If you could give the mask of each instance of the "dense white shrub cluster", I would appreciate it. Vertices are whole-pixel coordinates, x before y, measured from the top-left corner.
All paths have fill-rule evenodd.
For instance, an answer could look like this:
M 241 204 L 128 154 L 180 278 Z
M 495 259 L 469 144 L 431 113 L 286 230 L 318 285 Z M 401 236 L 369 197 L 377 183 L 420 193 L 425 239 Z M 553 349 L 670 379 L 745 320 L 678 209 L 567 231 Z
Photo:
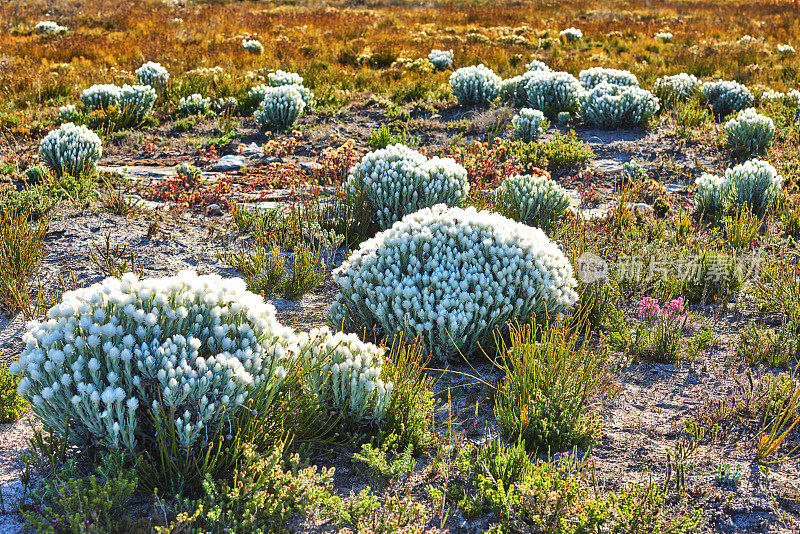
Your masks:
M 569 207 L 570 199 L 566 190 L 546 175 L 517 174 L 506 178 L 495 191 L 497 197 L 510 212 L 513 218 L 528 225 L 533 226 L 547 230 L 565 215 Z
M 526 64 L 527 71 L 551 71 L 552 69 L 547 65 L 543 62 L 539 60 L 532 60 L 530 63 Z
M 333 397 L 339 406 L 356 405 L 361 416 L 370 417 L 375 406 L 381 414 L 392 390 L 383 384 L 383 397 L 374 394 L 380 375 L 379 348 L 324 331 L 315 333 L 313 348 L 303 347 L 311 339 L 306 335 L 298 336 L 276 320 L 274 307 L 246 289 L 243 281 L 185 272 L 173 277 L 140 280 L 132 273 L 65 294 L 62 302 L 49 310 L 45 323 L 31 323 L 24 337 L 25 349 L 11 371 L 22 377 L 18 391 L 31 401 L 34 412 L 47 424 L 65 433 L 65 414 L 69 413 L 71 437 L 136 453 L 140 438 L 154 439 L 153 419 L 161 426 L 172 423 L 164 417 L 175 410 L 174 431 L 182 450 L 189 451 L 214 439 L 219 427 L 229 428 L 251 391 L 258 389 L 271 396 L 298 358 L 309 356 L 324 361 L 331 351 L 338 351 L 336 361 L 352 361 L 354 370 L 336 376 L 332 384 L 318 378 L 310 384 L 323 402 Z M 354 377 L 358 382 L 354 388 L 349 388 Z M 353 393 L 367 399 L 351 399 Z M 344 340 L 342 348 L 333 347 Z M 329 389 L 340 386 L 335 394 Z
M 351 419 L 361 422 L 380 422 L 384 417 L 390 401 L 393 388 L 392 382 L 384 382 L 381 377 L 384 349 L 369 343 L 364 343 L 356 334 L 333 333 L 327 326 L 298 334 L 297 345 L 302 348 L 304 359 L 310 366 L 309 389 L 316 393 L 318 404 L 331 408 Z
M 560 36 L 569 42 L 575 42 L 580 40 L 583 36 L 582 30 L 572 27 L 560 31 Z
M 517 137 L 527 142 L 536 141 L 548 126 L 548 121 L 542 111 L 529 108 L 522 108 L 512 119 L 512 123 Z
M 671 42 L 673 39 L 673 35 L 671 32 L 667 31 L 661 31 L 655 34 L 655 39 L 667 43 Z
M 526 87 L 529 80 L 539 71 L 535 70 L 530 70 L 521 75 L 515 76 L 509 79 L 502 80 L 500 86 L 499 98 L 504 102 L 516 106 L 524 106 L 527 101 L 527 92 Z
M 715 82 L 706 82 L 702 84 L 702 91 L 705 98 L 712 107 L 714 113 L 718 116 L 724 117 L 732 113 L 752 106 L 754 101 L 753 95 L 749 89 L 743 85 L 733 81 L 719 81 Z
M 160 63 L 154 62 L 145 62 L 140 68 L 135 71 L 139 83 L 143 85 L 148 85 L 160 92 L 165 90 L 167 84 L 170 76 L 169 72 Z
M 533 71 L 525 87 L 526 100 L 529 107 L 543 111 L 547 116 L 553 116 L 562 111 L 576 113 L 580 105 L 580 96 L 582 92 L 582 87 L 577 79 L 567 72 Z
M 72 176 L 78 176 L 84 173 L 93 173 L 97 162 L 102 154 L 102 143 L 98 136 L 84 125 L 78 126 L 68 122 L 62 125 L 56 130 L 51 131 L 40 143 L 39 152 L 44 163 L 57 177 L 66 174 Z
M 314 106 L 314 93 L 304 86 L 304 78 L 297 73 L 278 70 L 276 72 L 268 74 L 269 83 L 270 87 L 293 86 L 300 93 L 307 109 Z M 264 96 L 267 96 L 265 91 Z M 261 100 L 263 101 L 263 95 Z
M 428 59 L 436 71 L 442 71 L 452 68 L 454 59 L 453 52 L 452 50 L 444 50 L 432 49 L 428 56 Z
M 613 85 L 602 83 L 592 89 L 583 93 L 581 97 L 582 116 L 585 123 L 593 127 L 605 129 L 611 129 L 623 127 L 645 126 L 660 108 L 659 100 L 650 92 L 637 87 Z
M 623 178 L 629 181 L 643 181 L 648 179 L 648 175 L 640 162 L 635 159 L 632 159 L 623 163 L 622 173 Z
M 200 94 L 195 93 L 186 97 L 181 98 L 178 103 L 178 113 L 185 115 L 194 115 L 199 114 L 204 115 L 208 113 L 210 109 L 211 102 L 211 98 L 205 98 Z
M 427 58 L 415 58 L 399 57 L 391 64 L 390 68 L 399 70 L 408 71 L 424 74 L 429 73 L 433 71 L 433 66 Z
M 461 105 L 472 105 L 489 103 L 496 98 L 500 90 L 501 78 L 490 69 L 482 64 L 478 65 L 461 68 L 453 72 L 449 79 L 452 92 Z
M 778 44 L 777 49 L 778 53 L 783 56 L 790 56 L 795 55 L 796 52 L 793 46 L 788 44 Z
M 305 109 L 306 105 L 302 95 L 295 84 L 267 88 L 264 93 L 264 97 L 259 107 L 255 112 L 254 116 L 260 128 L 265 129 L 269 127 L 287 128 L 293 125 Z
M 241 43 L 243 48 L 250 53 L 255 55 L 259 55 L 263 54 L 264 48 L 261 42 L 257 40 L 253 39 L 243 39 Z
M 771 89 L 764 91 L 760 97 L 762 102 L 779 102 L 785 105 L 796 108 L 800 106 L 800 91 L 796 90 L 792 90 L 786 93 L 775 91 Z
M 685 73 L 681 73 L 676 75 L 662 77 L 657 79 L 654 86 L 654 93 L 665 105 L 688 101 L 692 97 L 700 92 L 701 88 L 701 84 L 695 76 Z
M 757 159 L 753 159 L 725 170 L 724 176 L 704 174 L 696 180 L 697 191 L 695 197 L 695 203 L 698 209 L 708 212 L 724 213 L 732 203 L 735 207 L 747 205 L 756 212 L 761 212 L 767 208 L 777 195 L 782 186 L 783 178 L 772 165 L 765 161 Z
M 75 122 L 79 117 L 79 113 L 75 105 L 70 104 L 59 107 L 59 119 L 61 123 L 71 122 Z
M 616 69 L 597 67 L 593 67 L 579 72 L 579 80 L 582 86 L 588 90 L 592 89 L 603 82 L 611 85 L 628 86 L 633 86 L 638 87 L 638 80 L 636 76 L 629 71 Z
M 747 108 L 725 123 L 724 128 L 726 135 L 728 147 L 736 154 L 743 154 L 748 155 L 765 150 L 772 143 L 775 133 L 775 126 L 772 119 L 756 112 L 755 108 Z
M 452 206 L 460 205 L 466 198 L 469 192 L 469 184 L 466 170 L 452 159 L 446 158 L 437 158 L 427 159 L 424 155 L 402 144 L 394 144 L 382 149 L 371 152 L 364 156 L 361 161 L 350 169 L 347 184 L 348 189 L 352 191 L 362 191 L 368 199 L 376 221 L 381 228 L 387 228 L 406 215 L 421 209 L 442 203 Z
M 41 34 L 50 35 L 58 35 L 66 33 L 69 29 L 67 27 L 59 25 L 59 24 L 53 21 L 39 21 L 34 28 L 34 31 Z
M 423 343 L 441 359 L 460 351 L 467 355 L 476 348 L 478 342 L 485 342 L 495 327 L 515 318 L 524 320 L 533 314 L 558 314 L 570 307 L 578 298 L 572 266 L 560 249 L 542 230 L 524 225 L 492 212 L 436 205 L 416 212 L 362 244 L 333 274 L 340 291 L 330 309 L 330 320 L 332 324 L 350 331 L 377 326 L 387 333 L 403 332 L 410 339 L 419 336 Z

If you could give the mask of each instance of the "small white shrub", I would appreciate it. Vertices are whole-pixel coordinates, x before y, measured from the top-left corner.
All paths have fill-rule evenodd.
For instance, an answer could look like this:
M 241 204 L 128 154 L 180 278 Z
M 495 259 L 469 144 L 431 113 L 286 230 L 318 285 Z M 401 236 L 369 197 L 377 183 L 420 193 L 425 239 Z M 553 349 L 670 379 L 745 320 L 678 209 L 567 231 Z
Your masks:
M 612 85 L 605 83 L 601 83 L 591 90 L 581 94 L 581 112 L 585 123 L 593 127 L 605 129 L 611 129 L 623 127 L 645 126 L 660 108 L 659 100 L 650 92 L 637 87 Z
M 251 54 L 255 55 L 259 55 L 263 54 L 264 48 L 261 42 L 257 40 L 253 39 L 243 39 L 241 43 L 244 49 Z
M 479 342 L 486 343 L 494 328 L 514 319 L 525 320 L 531 315 L 558 314 L 568 309 L 578 298 L 572 266 L 558 246 L 540 229 L 527 226 L 492 212 L 436 205 L 410 214 L 393 226 L 360 245 L 333 274 L 340 291 L 330 309 L 330 323 L 347 331 L 360 332 L 362 327 L 380 327 L 384 333 L 403 333 L 409 340 L 419 336 L 425 346 L 441 359 L 460 351 L 470 355 Z
M 163 92 L 166 88 L 170 75 L 166 68 L 163 67 L 160 63 L 154 62 L 145 62 L 140 68 L 135 71 L 139 83 L 143 85 L 148 85 L 159 92 Z
M 496 196 L 512 214 L 514 219 L 526 224 L 547 230 L 555 223 L 564 217 L 569 207 L 570 199 L 566 190 L 546 175 L 517 174 L 506 178 L 495 191 Z
M 80 114 L 75 105 L 70 104 L 59 107 L 59 119 L 61 123 L 71 122 L 75 122 L 78 118 Z
M 732 205 L 737 208 L 746 205 L 756 212 L 763 212 L 772 202 L 777 195 L 782 186 L 783 178 L 772 165 L 765 161 L 757 159 L 753 159 L 725 170 L 724 176 L 704 174 L 696 180 L 697 190 L 695 198 L 695 203 L 698 209 L 712 213 L 723 213 Z
M 777 44 L 777 52 L 782 56 L 786 56 L 786 57 L 795 55 L 796 52 L 793 46 L 788 44 Z
M 583 34 L 581 30 L 573 27 L 560 31 L 560 36 L 568 42 L 576 42 L 583 38 Z
M 629 71 L 625 70 L 614 69 L 598 67 L 593 67 L 579 72 L 579 80 L 582 86 L 588 90 L 592 89 L 602 83 L 621 86 L 633 86 L 638 87 L 638 80 L 636 76 Z
M 735 155 L 748 155 L 762 151 L 771 145 L 775 134 L 775 127 L 772 119 L 756 112 L 755 108 L 748 108 L 739 112 L 736 117 L 729 120 L 724 126 L 728 146 Z
M 629 181 L 643 181 L 648 179 L 648 174 L 640 163 L 636 159 L 632 159 L 623 163 L 622 172 L 623 178 Z
M 179 101 L 177 111 L 183 115 L 204 115 L 209 112 L 211 104 L 211 98 L 205 98 L 201 95 L 196 93 L 189 96 L 181 98 Z
M 68 28 L 57 23 L 52 21 L 39 21 L 34 28 L 34 31 L 37 33 L 47 35 L 61 35 L 67 32 Z
M 760 97 L 762 102 L 778 102 L 790 107 L 796 108 L 800 106 L 800 91 L 796 90 L 792 90 L 786 93 L 775 91 L 771 89 L 767 89 Z
M 578 111 L 580 104 L 580 97 L 582 90 L 580 83 L 575 77 L 565 72 L 533 71 L 525 86 L 527 105 L 532 108 L 541 110 L 548 116 L 554 116 L 563 111 L 574 113 Z
M 432 49 L 428 56 L 428 59 L 436 71 L 443 71 L 452 68 L 454 59 L 453 52 L 452 50 L 444 50 Z
M 527 71 L 551 71 L 552 69 L 547 65 L 543 62 L 539 60 L 532 60 L 530 63 L 526 64 Z
M 686 102 L 701 91 L 701 84 L 695 76 L 685 73 L 681 73 L 676 75 L 662 77 L 657 79 L 654 86 L 654 94 L 666 105 L 674 105 L 675 102 Z
M 501 101 L 514 106 L 524 106 L 527 101 L 527 91 L 526 87 L 529 80 L 539 71 L 535 70 L 530 70 L 521 75 L 515 76 L 509 79 L 501 80 L 499 96 Z
M 708 173 L 703 173 L 695 182 L 696 187 L 695 200 L 695 204 L 698 210 L 710 215 L 725 213 L 730 205 L 730 186 L 729 182 L 725 177 Z
M 418 152 L 402 144 L 394 144 L 382 149 L 371 152 L 364 156 L 361 161 L 350 169 L 347 184 L 348 189 L 352 191 L 361 190 L 366 195 L 374 215 L 375 220 L 381 228 L 387 228 L 409 213 L 441 203 L 453 206 L 460 205 L 467 197 L 469 190 L 469 184 L 466 170 L 452 159 L 446 158 L 436 158 L 428 159 Z
M 666 43 L 672 42 L 673 38 L 673 34 L 671 32 L 667 31 L 661 31 L 655 34 L 655 39 L 663 42 Z
M 750 90 L 743 85 L 733 81 L 719 81 L 715 82 L 706 82 L 702 84 L 702 91 L 705 98 L 712 107 L 713 111 L 717 116 L 724 117 L 732 113 L 752 106 L 754 102 L 754 97 Z
M 452 73 L 449 80 L 452 92 L 461 105 L 477 105 L 489 103 L 497 97 L 500 89 L 501 78 L 490 69 L 482 65 L 461 68 Z
M 278 70 L 276 72 L 268 74 L 269 83 L 270 87 L 293 86 L 302 96 L 306 108 L 311 108 L 314 104 L 314 93 L 303 85 L 304 78 L 297 73 Z
M 39 144 L 39 153 L 44 163 L 55 175 L 60 177 L 65 174 L 72 176 L 78 176 L 84 173 L 94 173 L 97 162 L 102 155 L 102 143 L 98 136 L 84 125 L 76 126 L 72 123 L 64 123 L 59 129 L 51 131 Z
M 219 115 L 232 115 L 238 112 L 239 106 L 237 99 L 232 96 L 227 97 L 223 97 L 219 98 L 212 104 L 213 111 Z
M 517 137 L 527 142 L 536 141 L 539 137 L 549 125 L 549 122 L 541 111 L 528 108 L 523 108 L 512 119 L 512 123 Z
M 265 129 L 271 126 L 279 128 L 287 128 L 293 125 L 304 111 L 306 104 L 295 84 L 267 88 L 264 93 L 264 97 L 259 107 L 255 112 L 254 116 L 261 129 Z

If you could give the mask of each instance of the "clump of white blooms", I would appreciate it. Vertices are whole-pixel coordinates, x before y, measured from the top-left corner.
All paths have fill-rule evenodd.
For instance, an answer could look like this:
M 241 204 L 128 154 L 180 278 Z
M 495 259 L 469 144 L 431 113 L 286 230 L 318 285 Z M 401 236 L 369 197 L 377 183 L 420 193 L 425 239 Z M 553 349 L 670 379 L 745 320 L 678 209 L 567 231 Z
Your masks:
M 695 197 L 695 204 L 701 211 L 721 213 L 725 212 L 731 204 L 738 206 L 748 205 L 754 211 L 761 212 L 767 208 L 777 195 L 782 186 L 783 178 L 772 165 L 765 161 L 757 159 L 753 159 L 725 170 L 724 176 L 704 174 L 696 180 L 697 191 Z
M 269 127 L 287 128 L 293 125 L 304 111 L 306 104 L 295 84 L 267 88 L 264 92 L 264 97 L 259 107 L 255 112 L 254 116 L 260 128 L 265 129 Z
M 387 228 L 406 215 L 421 209 L 442 203 L 452 206 L 460 205 L 466 198 L 469 192 L 469 184 L 466 170 L 452 159 L 435 157 L 430 159 L 403 144 L 395 144 L 366 154 L 361 161 L 350 169 L 347 184 L 348 189 L 352 191 L 362 191 L 368 200 L 375 220 L 381 228 Z
M 800 91 L 796 90 L 792 90 L 786 93 L 776 91 L 769 89 L 762 93 L 760 98 L 762 102 L 778 102 L 790 107 L 796 108 L 800 106 Z
M 102 154 L 102 143 L 98 136 L 84 125 L 77 126 L 72 123 L 64 123 L 59 129 L 51 131 L 40 143 L 39 152 L 44 164 L 57 176 L 67 175 L 76 176 L 86 173 L 93 173 Z
M 662 77 L 657 79 L 654 86 L 654 94 L 666 105 L 671 105 L 677 102 L 686 102 L 701 91 L 701 85 L 698 79 L 693 75 L 685 73 L 681 73 L 676 75 Z
M 346 376 L 362 381 L 357 386 L 376 389 L 381 367 L 374 357 L 381 353 L 377 347 L 340 338 L 328 331 L 315 334 L 315 347 L 304 350 L 310 336 L 298 336 L 276 320 L 274 307 L 259 296 L 245 290 L 245 281 L 183 272 L 176 276 L 140 280 L 132 273 L 64 294 L 62 302 L 49 310 L 45 323 L 31 322 L 24 337 L 25 349 L 11 370 L 20 377 L 19 392 L 31 402 L 34 412 L 48 425 L 65 435 L 65 415 L 69 413 L 69 433 L 73 439 L 105 444 L 111 449 L 140 450 L 140 436 L 153 440 L 156 426 L 170 425 L 169 413 L 175 413 L 174 432 L 181 449 L 188 452 L 215 439 L 219 427 L 229 428 L 252 391 L 263 391 L 267 397 L 274 394 L 290 367 L 305 353 L 323 362 L 331 350 L 340 352 L 333 360 L 358 360 L 359 367 Z M 376 406 L 381 415 L 392 390 L 384 385 L 383 399 L 354 388 L 356 394 L 367 398 L 367 406 L 359 406 L 358 414 L 370 419 Z M 340 387 L 337 406 L 352 403 L 350 388 Z M 321 401 L 331 396 L 330 385 L 313 383 Z M 342 349 L 334 349 L 335 344 L 346 341 Z
M 410 340 L 419 336 L 424 345 L 441 359 L 460 351 L 467 355 L 481 342 L 485 342 L 495 327 L 514 319 L 526 320 L 530 315 L 557 314 L 568 309 L 578 298 L 572 266 L 561 250 L 542 230 L 519 223 L 495 213 L 437 205 L 408 215 L 401 221 L 360 245 L 333 274 L 340 291 L 330 309 L 330 323 L 349 331 L 378 327 L 387 333 L 404 333 Z
M 560 36 L 568 42 L 576 42 L 583 38 L 583 34 L 581 30 L 573 27 L 560 31 Z
M 541 71 L 535 69 L 527 71 L 523 74 L 501 81 L 499 96 L 501 101 L 516 106 L 524 106 L 527 101 L 527 92 L 526 88 L 529 80 Z
M 552 69 L 542 61 L 533 59 L 530 63 L 526 64 L 527 71 L 551 71 Z
M 59 118 L 62 123 L 73 122 L 77 120 L 79 116 L 79 113 L 75 105 L 70 104 L 59 107 Z
M 135 85 L 131 86 L 126 84 L 121 87 L 110 84 L 99 84 L 90 87 L 82 91 L 80 99 L 87 110 L 101 110 L 106 112 L 118 114 L 118 126 L 125 126 L 142 122 L 152 109 L 157 97 L 156 91 L 149 85 Z
M 501 78 L 490 69 L 482 64 L 478 65 L 461 68 L 452 73 L 449 79 L 452 92 L 455 96 L 461 105 L 472 105 L 489 103 L 496 98 L 500 90 Z
M 255 55 L 259 55 L 263 54 L 264 48 L 261 42 L 257 40 L 253 39 L 243 39 L 241 43 L 243 48 L 250 53 Z
M 237 99 L 232 96 L 227 97 L 221 97 L 214 101 L 212 108 L 214 112 L 220 115 L 230 115 L 234 114 L 238 111 L 239 107 Z
M 494 192 L 514 219 L 529 225 L 547 230 L 565 215 L 569 207 L 570 199 L 566 190 L 546 175 L 517 174 L 506 178 Z
M 793 56 L 796 52 L 793 46 L 789 44 L 777 44 L 777 51 L 780 55 L 785 56 Z
M 453 50 L 444 50 L 432 49 L 428 56 L 428 59 L 436 71 L 443 71 L 452 68 L 454 59 Z
M 562 111 L 574 113 L 579 109 L 582 87 L 578 79 L 566 72 L 538 71 L 533 71 L 525 87 L 526 100 L 529 107 L 543 111 L 548 116 L 553 116 Z
M 542 112 L 542 111 L 529 108 L 522 108 L 512 119 L 512 123 L 517 137 L 527 142 L 536 141 L 539 137 L 550 124 Z
M 211 98 L 205 98 L 201 95 L 196 93 L 189 96 L 181 98 L 178 103 L 178 113 L 185 115 L 204 115 L 208 113 L 210 109 L 211 102 Z
M 417 58 L 397 57 L 389 68 L 398 70 L 409 71 L 424 74 L 429 73 L 433 71 L 433 66 L 427 58 Z
M 314 94 L 307 88 L 303 84 L 305 79 L 297 73 L 278 70 L 276 72 L 268 74 L 269 83 L 270 87 L 293 86 L 301 95 L 306 107 L 312 107 L 314 104 Z M 263 95 L 266 96 L 266 91 Z
M 303 359 L 310 365 L 311 371 L 308 381 L 309 389 L 316 394 L 317 404 L 329 407 L 351 419 L 361 422 L 380 422 L 384 417 L 390 401 L 393 388 L 392 382 L 384 382 L 381 377 L 384 349 L 369 343 L 364 343 L 356 334 L 335 333 L 324 327 L 298 334 L 297 344 L 303 349 Z
M 648 179 L 648 175 L 640 162 L 635 159 L 632 159 L 623 163 L 622 173 L 623 178 L 629 181 L 643 181 Z
M 135 71 L 139 83 L 143 85 L 148 85 L 160 92 L 166 88 L 170 75 L 168 71 L 160 63 L 154 62 L 145 62 L 140 68 Z
M 39 21 L 34 28 L 34 30 L 36 33 L 48 35 L 60 35 L 65 33 L 69 30 L 67 27 L 59 25 L 59 24 L 53 21 Z
M 592 89 L 602 83 L 621 86 L 633 86 L 638 87 L 638 80 L 636 76 L 629 71 L 616 69 L 597 67 L 593 67 L 579 72 L 579 79 L 582 86 L 588 90 Z
M 706 82 L 702 84 L 702 91 L 705 98 L 712 107 L 713 111 L 717 116 L 724 117 L 732 113 L 752 106 L 754 102 L 754 97 L 750 90 L 745 86 L 734 81 L 719 81 L 715 82 Z
M 743 154 L 748 155 L 762 151 L 772 144 L 775 133 L 775 126 L 772 119 L 756 112 L 755 108 L 747 108 L 725 123 L 724 128 L 726 135 L 728 147 L 736 154 Z
M 673 39 L 673 35 L 671 32 L 667 31 L 661 31 L 655 34 L 655 39 L 667 43 L 671 42 Z
M 585 123 L 593 127 L 605 129 L 611 129 L 623 127 L 645 126 L 660 108 L 659 100 L 652 93 L 638 87 L 613 85 L 602 83 L 589 91 L 584 92 L 581 96 L 582 117 Z

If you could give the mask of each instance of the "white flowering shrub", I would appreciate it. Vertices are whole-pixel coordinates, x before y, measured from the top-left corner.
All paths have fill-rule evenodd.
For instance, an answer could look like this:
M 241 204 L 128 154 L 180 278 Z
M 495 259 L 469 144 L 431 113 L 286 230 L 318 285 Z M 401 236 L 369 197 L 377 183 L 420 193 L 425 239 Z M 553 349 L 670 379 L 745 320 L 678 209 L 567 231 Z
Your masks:
M 530 63 L 526 64 L 527 71 L 551 71 L 552 69 L 547 65 L 543 62 L 539 60 L 532 60 Z
M 241 43 L 243 48 L 248 52 L 254 55 L 259 55 L 263 54 L 264 48 L 261 42 L 257 40 L 253 39 L 243 39 Z
M 517 174 L 506 178 L 495 191 L 497 197 L 511 214 L 514 219 L 529 225 L 548 230 L 555 223 L 564 217 L 569 207 L 570 199 L 566 190 L 546 175 Z
M 667 43 L 672 42 L 673 38 L 673 34 L 671 32 L 667 31 L 661 31 L 657 33 L 654 36 L 656 40 L 659 40 L 665 43 Z
M 512 123 L 517 137 L 527 142 L 536 141 L 539 137 L 549 125 L 549 122 L 542 112 L 543 111 L 527 108 L 522 108 L 512 119 Z
M 772 144 L 775 133 L 775 126 L 772 119 L 756 112 L 755 108 L 747 108 L 725 123 L 724 127 L 728 146 L 734 155 L 748 155 L 762 151 Z
M 636 159 L 632 159 L 623 163 L 622 172 L 623 178 L 629 181 L 643 181 L 648 179 L 648 174 L 640 163 Z
M 85 173 L 93 173 L 102 154 L 102 144 L 100 138 L 92 131 L 83 125 L 77 126 L 72 123 L 64 123 L 59 129 L 51 131 L 39 144 L 39 153 L 45 165 L 58 177 L 63 175 L 78 176 Z
M 681 73 L 676 75 L 662 77 L 657 79 L 654 85 L 654 94 L 666 105 L 673 105 L 677 102 L 686 102 L 701 91 L 701 84 L 695 76 L 685 73 Z
M 179 114 L 186 115 L 204 115 L 209 112 L 211 104 L 211 98 L 205 98 L 201 95 L 196 93 L 185 97 L 183 97 L 179 100 L 177 110 Z
M 594 128 L 611 129 L 625 127 L 645 126 L 660 108 L 659 100 L 650 92 L 637 87 L 613 85 L 602 83 L 581 95 L 581 111 L 584 122 Z
M 131 86 L 126 84 L 121 87 L 110 84 L 99 84 L 86 89 L 81 93 L 81 100 L 85 108 L 89 110 L 100 111 L 113 115 L 113 119 L 117 127 L 124 127 L 141 123 L 152 109 L 157 98 L 157 92 L 149 85 L 137 85 Z
M 725 170 L 724 176 L 704 174 L 696 180 L 697 190 L 695 196 L 695 203 L 698 209 L 710 213 L 724 213 L 732 203 L 736 207 L 747 205 L 756 212 L 761 212 L 767 208 L 777 195 L 782 186 L 783 178 L 772 165 L 765 161 L 753 159 Z
M 577 79 L 569 73 L 563 72 L 541 71 L 532 71 L 529 79 L 525 85 L 525 94 L 527 105 L 532 108 L 543 111 L 546 115 L 552 117 L 563 111 L 574 113 L 578 111 L 580 104 L 580 96 L 582 92 L 582 87 Z
M 306 104 L 296 85 L 283 85 L 276 87 L 270 87 L 265 90 L 264 97 L 259 107 L 255 112 L 254 116 L 260 128 L 265 129 L 269 127 L 286 128 L 292 126 L 304 111 Z
M 37 33 L 47 35 L 60 35 L 65 33 L 68 31 L 67 27 L 59 25 L 59 24 L 53 21 L 40 21 L 35 25 L 34 30 Z
M 530 70 L 523 74 L 501 81 L 499 95 L 501 101 L 514 106 L 524 106 L 527 101 L 527 92 L 526 87 L 529 80 L 539 71 L 535 70 Z
M 70 104 L 59 107 L 59 119 L 61 123 L 74 122 L 80 117 L 80 113 L 77 109 L 75 105 Z
M 112 84 L 97 84 L 83 90 L 80 97 L 83 104 L 87 109 L 94 110 L 104 110 L 113 107 L 118 107 L 121 99 L 122 88 Z
M 358 422 L 379 422 L 383 420 L 391 398 L 393 387 L 392 382 L 384 382 L 381 376 L 383 357 L 385 350 L 369 343 L 364 343 L 357 335 L 331 331 L 326 326 L 309 332 L 298 334 L 297 345 L 302 348 L 303 360 L 309 363 L 311 370 L 308 380 L 309 389 L 315 393 L 318 404 L 328 407 Z
M 796 52 L 793 46 L 788 44 L 777 44 L 777 51 L 779 55 L 787 57 L 795 55 Z
M 142 85 L 148 85 L 159 92 L 163 92 L 166 88 L 170 75 L 166 68 L 163 67 L 160 63 L 154 62 L 145 62 L 140 68 L 135 71 L 138 82 Z
M 293 86 L 300 93 L 307 108 L 313 107 L 315 94 L 303 85 L 304 80 L 303 77 L 296 73 L 277 70 L 276 72 L 268 74 L 269 83 L 270 87 Z M 263 96 L 267 96 L 265 92 Z M 261 101 L 263 101 L 263 97 L 262 95 Z
M 496 98 L 500 90 L 501 78 L 490 69 L 482 64 L 478 65 L 461 68 L 452 73 L 449 79 L 452 92 L 461 105 L 476 105 L 489 103 Z
M 527 226 L 492 212 L 436 205 L 410 214 L 393 226 L 361 244 L 333 274 L 340 291 L 329 311 L 331 324 L 349 331 L 378 326 L 386 334 L 404 333 L 410 339 L 417 337 L 438 357 L 445 358 L 459 351 L 467 355 L 475 350 L 478 342 L 485 342 L 495 327 L 514 319 L 526 320 L 531 315 L 561 313 L 577 301 L 576 283 L 570 262 L 554 242 L 540 229 Z
M 62 302 L 49 310 L 46 322 L 30 324 L 24 338 L 25 348 L 11 371 L 20 376 L 19 390 L 42 420 L 64 435 L 67 412 L 71 438 L 134 452 L 155 438 L 155 427 L 173 423 L 168 414 L 175 413 L 174 430 L 179 445 L 186 453 L 213 440 L 221 428 L 230 428 L 251 392 L 257 390 L 273 396 L 289 368 L 302 357 L 331 368 L 333 363 L 352 362 L 350 369 L 328 376 L 323 369 L 308 382 L 319 401 L 350 412 L 361 421 L 382 417 L 391 394 L 391 385 L 380 383 L 380 349 L 327 331 L 299 336 L 276 320 L 274 307 L 246 289 L 244 281 L 182 272 L 178 276 L 140 280 L 132 273 L 64 294 Z
M 761 94 L 760 98 L 762 103 L 772 103 L 776 102 L 794 108 L 800 107 L 800 91 L 796 90 L 792 90 L 786 93 L 775 91 L 771 89 L 768 89 Z
M 711 106 L 714 114 L 720 117 L 724 117 L 732 113 L 752 106 L 754 102 L 754 97 L 750 90 L 743 85 L 733 81 L 719 81 L 715 82 L 706 82 L 702 84 L 702 91 L 705 98 Z
M 469 184 L 466 170 L 452 159 L 446 158 L 436 158 L 428 159 L 418 152 L 402 144 L 393 144 L 365 155 L 360 162 L 350 169 L 347 182 L 348 189 L 352 191 L 361 191 L 365 194 L 374 215 L 375 221 L 383 230 L 408 214 L 441 203 L 453 206 L 460 205 L 466 198 L 469 192 Z
M 638 80 L 636 76 L 629 71 L 625 70 L 614 69 L 598 67 L 593 67 L 579 72 L 579 80 L 582 86 L 588 90 L 592 89 L 603 82 L 611 85 L 628 86 L 633 86 L 638 87 Z
M 576 42 L 583 38 L 583 34 L 581 30 L 573 27 L 560 31 L 560 36 L 568 42 Z
M 216 99 L 212 105 L 212 110 L 216 113 L 220 115 L 232 115 L 238 112 L 239 106 L 237 99 L 232 96 L 227 97 L 223 97 Z
M 428 59 L 435 70 L 442 71 L 452 68 L 454 59 L 453 50 L 444 50 L 432 49 L 428 56 Z

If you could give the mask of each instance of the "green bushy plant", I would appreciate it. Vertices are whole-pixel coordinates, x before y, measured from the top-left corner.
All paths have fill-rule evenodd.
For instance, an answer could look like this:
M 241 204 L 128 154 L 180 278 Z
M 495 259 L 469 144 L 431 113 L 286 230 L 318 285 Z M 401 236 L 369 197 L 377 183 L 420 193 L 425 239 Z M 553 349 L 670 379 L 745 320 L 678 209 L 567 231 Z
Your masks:
M 526 224 L 548 230 L 555 224 L 564 217 L 569 207 L 570 201 L 567 191 L 543 173 L 538 175 L 527 174 L 509 176 L 495 191 L 496 197 L 503 207 L 504 211 L 512 218 Z
M 20 418 L 27 408 L 27 404 L 23 398 L 18 394 L 17 389 L 19 382 L 19 378 L 10 373 L 6 362 L 0 362 L 0 423 L 4 424 L 14 422 Z

